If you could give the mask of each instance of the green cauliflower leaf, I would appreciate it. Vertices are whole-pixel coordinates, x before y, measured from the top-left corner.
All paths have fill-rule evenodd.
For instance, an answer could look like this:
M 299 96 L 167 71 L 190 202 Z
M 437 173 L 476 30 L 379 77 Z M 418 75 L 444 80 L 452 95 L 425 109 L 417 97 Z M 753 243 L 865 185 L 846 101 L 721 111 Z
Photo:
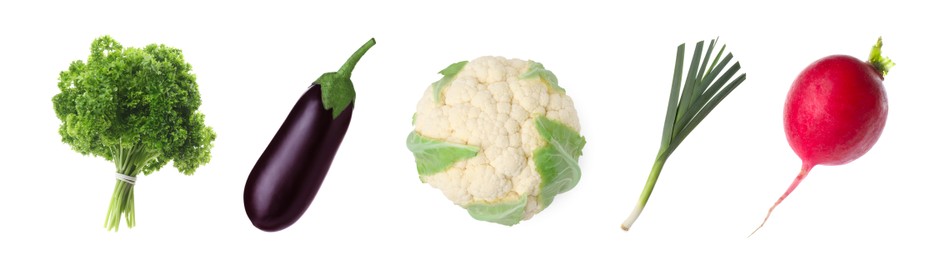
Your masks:
M 507 201 L 495 203 L 473 203 L 465 207 L 472 217 L 478 220 L 487 221 L 509 226 L 515 225 L 523 219 L 528 197 L 523 194 L 520 199 L 513 201 Z
M 407 148 L 412 152 L 415 157 L 417 168 L 420 178 L 438 173 L 443 171 L 459 161 L 471 158 L 477 155 L 479 148 L 473 146 L 450 143 L 426 138 L 414 131 L 407 137 Z
M 449 85 L 452 81 L 468 62 L 469 61 L 462 61 L 451 64 L 447 67 L 439 72 L 439 74 L 443 75 L 443 78 L 437 81 L 432 84 L 434 98 L 437 103 L 441 103 L 441 98 L 442 90 Z
M 556 195 L 572 189 L 578 182 L 582 174 L 578 164 L 578 159 L 582 154 L 582 150 L 586 142 L 585 138 L 569 127 L 560 122 L 548 119 L 544 115 L 536 118 L 536 127 L 542 139 L 546 141 L 546 145 L 535 150 L 533 156 L 536 167 L 541 177 L 539 201 L 543 209 L 551 203 Z
M 552 72 L 544 68 L 543 64 L 533 61 L 529 61 L 528 70 L 519 77 L 523 79 L 537 78 L 541 80 L 551 89 L 557 91 L 561 93 L 565 93 L 564 89 L 558 85 L 558 81 L 556 75 Z

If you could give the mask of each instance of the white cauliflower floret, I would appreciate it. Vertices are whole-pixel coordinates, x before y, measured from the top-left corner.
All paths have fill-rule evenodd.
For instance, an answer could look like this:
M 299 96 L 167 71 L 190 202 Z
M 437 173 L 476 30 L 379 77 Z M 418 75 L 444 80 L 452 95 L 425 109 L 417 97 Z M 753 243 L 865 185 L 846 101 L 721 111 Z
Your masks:
M 422 180 L 439 189 L 456 204 L 468 209 L 475 218 L 511 225 L 522 219 L 528 219 L 546 207 L 552 198 L 541 201 L 542 176 L 533 155 L 547 144 L 536 124 L 551 121 L 568 127 L 559 130 L 570 129 L 574 134 L 557 137 L 573 141 L 570 147 L 574 165 L 566 165 L 568 160 L 560 162 L 558 174 L 562 181 L 571 178 L 571 183 L 564 184 L 559 193 L 572 188 L 581 174 L 576 162 L 585 141 L 578 134 L 580 128 L 573 102 L 557 84 L 553 75 L 536 62 L 498 57 L 482 57 L 467 63 L 457 63 L 442 72 L 445 77 L 428 88 L 418 104 L 414 122 L 414 132 L 423 138 L 449 144 L 474 147 L 476 155 L 463 155 L 450 166 L 438 165 L 435 172 L 419 172 Z M 514 215 L 508 216 L 479 217 L 478 214 L 510 214 Z M 511 204 L 516 212 L 503 212 L 504 204 Z M 419 154 L 434 155 L 428 150 L 420 154 L 410 146 L 420 163 Z M 541 160 L 550 160 L 545 154 Z M 463 66 L 459 71 L 455 66 Z

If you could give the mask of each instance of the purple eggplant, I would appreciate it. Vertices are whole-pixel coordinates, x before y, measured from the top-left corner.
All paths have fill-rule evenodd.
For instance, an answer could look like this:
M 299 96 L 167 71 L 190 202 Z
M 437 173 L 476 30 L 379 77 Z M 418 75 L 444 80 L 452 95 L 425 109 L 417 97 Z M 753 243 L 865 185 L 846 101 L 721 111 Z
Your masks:
M 248 217 L 255 227 L 268 232 L 278 231 L 288 227 L 297 221 L 310 206 L 327 174 L 332 162 L 347 131 L 351 119 L 356 94 L 350 79 L 351 73 L 359 59 L 375 44 L 375 40 L 371 39 L 357 50 L 337 72 L 325 73 L 314 82 L 299 99 L 266 149 L 259 158 L 247 179 L 244 191 L 244 206 Z

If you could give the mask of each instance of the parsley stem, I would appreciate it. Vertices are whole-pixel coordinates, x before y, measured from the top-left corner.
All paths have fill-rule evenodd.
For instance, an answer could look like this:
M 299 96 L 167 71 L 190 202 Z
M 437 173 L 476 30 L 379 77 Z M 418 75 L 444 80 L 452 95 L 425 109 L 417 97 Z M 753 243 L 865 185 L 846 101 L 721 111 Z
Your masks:
M 134 185 L 122 180 L 116 180 L 115 186 L 105 220 L 105 229 L 118 231 L 122 216 L 126 218 L 127 227 L 131 228 L 135 226 Z M 117 173 L 133 177 L 137 176 L 149 162 L 157 158 L 158 153 L 150 152 L 140 144 L 128 148 L 118 145 L 112 149 L 114 161 L 117 166 Z

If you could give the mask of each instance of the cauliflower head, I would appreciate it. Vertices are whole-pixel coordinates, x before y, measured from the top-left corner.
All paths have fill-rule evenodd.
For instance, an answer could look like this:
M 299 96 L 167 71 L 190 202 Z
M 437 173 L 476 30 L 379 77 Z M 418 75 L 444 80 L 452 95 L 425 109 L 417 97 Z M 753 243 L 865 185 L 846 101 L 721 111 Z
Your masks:
M 555 75 L 538 62 L 498 57 L 481 57 L 474 60 L 455 63 L 440 72 L 444 77 L 426 89 L 413 118 L 414 131 L 407 138 L 407 146 L 414 154 L 420 179 L 441 191 L 449 199 L 466 210 L 476 219 L 510 226 L 530 218 L 547 207 L 557 194 L 570 190 L 579 182 L 581 172 L 577 162 L 585 143 L 585 138 L 579 135 L 580 127 L 573 101 L 558 84 Z

